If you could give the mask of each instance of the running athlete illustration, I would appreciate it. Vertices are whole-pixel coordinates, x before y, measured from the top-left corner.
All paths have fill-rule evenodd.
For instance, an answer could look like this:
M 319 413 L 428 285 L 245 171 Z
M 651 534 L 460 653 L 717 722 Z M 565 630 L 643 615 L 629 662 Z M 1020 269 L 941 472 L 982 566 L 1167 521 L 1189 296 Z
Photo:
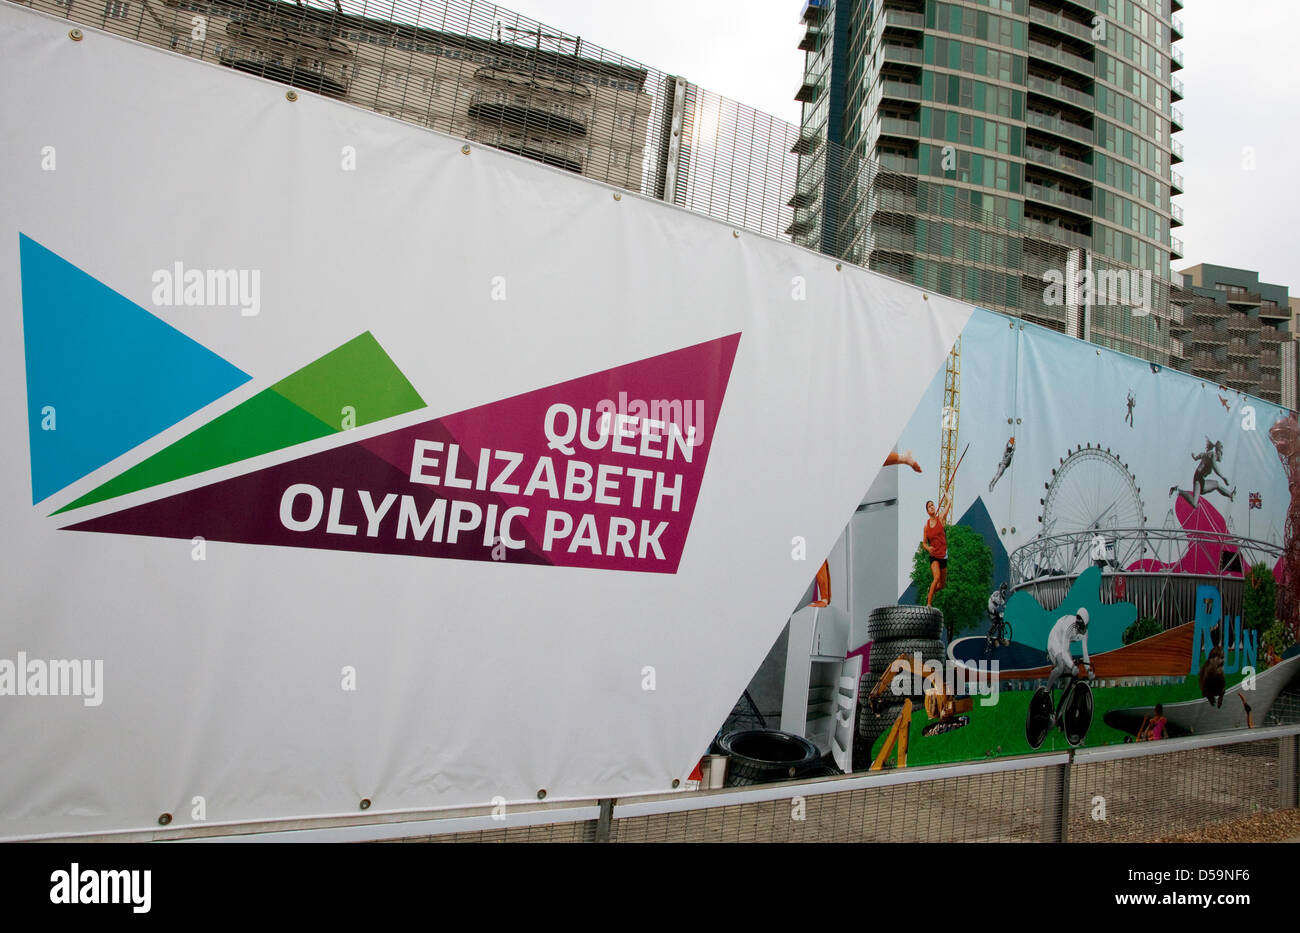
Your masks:
M 1217 465 L 1223 458 L 1223 446 L 1221 441 L 1210 441 L 1207 437 L 1205 452 L 1190 455 L 1197 463 L 1190 490 L 1183 490 L 1176 486 L 1170 488 L 1169 495 L 1177 494 L 1184 498 L 1192 507 L 1196 508 L 1199 498 L 1212 492 L 1217 492 L 1232 501 L 1235 496 L 1235 486 L 1229 487 L 1227 477 L 1222 474 Z M 1209 478 L 1211 474 L 1217 475 L 1222 482 Z

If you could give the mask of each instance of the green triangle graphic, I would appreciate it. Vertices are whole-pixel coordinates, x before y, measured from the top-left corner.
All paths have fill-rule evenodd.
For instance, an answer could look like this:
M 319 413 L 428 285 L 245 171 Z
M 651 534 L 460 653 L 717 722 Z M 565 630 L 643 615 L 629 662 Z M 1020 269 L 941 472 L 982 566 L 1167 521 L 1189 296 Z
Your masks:
M 359 426 L 424 407 L 424 402 L 371 334 L 365 332 L 277 383 L 271 388 L 326 424 L 341 425 L 343 408 L 348 405 L 355 410 L 355 424 Z
M 339 432 L 343 424 L 345 408 L 353 408 L 356 427 L 424 407 L 424 401 L 368 331 L 313 362 L 52 514 L 57 514 Z

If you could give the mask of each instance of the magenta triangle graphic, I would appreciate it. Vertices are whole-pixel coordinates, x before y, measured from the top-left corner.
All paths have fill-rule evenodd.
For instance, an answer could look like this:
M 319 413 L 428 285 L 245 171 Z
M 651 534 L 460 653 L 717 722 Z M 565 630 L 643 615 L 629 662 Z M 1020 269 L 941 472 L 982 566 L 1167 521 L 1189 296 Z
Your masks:
M 638 571 L 675 573 L 681 560 L 740 336 L 735 334 L 360 441 L 68 526 L 69 530 L 374 553 Z

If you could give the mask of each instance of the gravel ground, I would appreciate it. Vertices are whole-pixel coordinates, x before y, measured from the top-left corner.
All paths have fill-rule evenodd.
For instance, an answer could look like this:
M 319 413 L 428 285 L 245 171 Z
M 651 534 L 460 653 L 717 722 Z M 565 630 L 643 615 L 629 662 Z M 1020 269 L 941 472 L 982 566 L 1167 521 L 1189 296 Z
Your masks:
M 1240 819 L 1219 823 L 1194 831 L 1161 838 L 1158 842 L 1300 842 L 1300 808 L 1287 810 L 1257 813 Z

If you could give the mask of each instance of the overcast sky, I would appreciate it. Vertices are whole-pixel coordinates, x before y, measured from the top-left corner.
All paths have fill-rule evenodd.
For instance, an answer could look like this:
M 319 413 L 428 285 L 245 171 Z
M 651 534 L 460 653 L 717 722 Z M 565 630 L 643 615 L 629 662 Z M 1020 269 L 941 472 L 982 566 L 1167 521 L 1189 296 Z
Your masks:
M 1180 13 L 1187 37 L 1180 42 L 1187 66 L 1177 74 L 1185 84 L 1186 99 L 1177 103 L 1185 118 L 1185 130 L 1179 134 L 1187 160 L 1175 168 L 1184 176 L 1186 192 L 1176 200 L 1184 208 L 1187 224 L 1173 232 L 1184 241 L 1185 259 L 1174 264 L 1181 269 L 1202 261 L 1257 270 L 1264 281 L 1283 284 L 1300 293 L 1300 272 L 1292 223 L 1300 218 L 1300 180 L 1295 177 L 1300 151 L 1300 85 L 1294 12 L 1300 11 L 1298 0 L 1188 0 Z M 625 0 L 507 0 L 503 6 L 666 72 L 679 74 L 706 88 L 797 123 L 800 109 L 793 99 L 802 74 L 803 54 L 796 47 L 803 32 L 799 19 L 803 0 L 656 0 L 652 3 L 630 3 Z M 1253 147 L 1254 167 L 1250 167 L 1245 147 Z

